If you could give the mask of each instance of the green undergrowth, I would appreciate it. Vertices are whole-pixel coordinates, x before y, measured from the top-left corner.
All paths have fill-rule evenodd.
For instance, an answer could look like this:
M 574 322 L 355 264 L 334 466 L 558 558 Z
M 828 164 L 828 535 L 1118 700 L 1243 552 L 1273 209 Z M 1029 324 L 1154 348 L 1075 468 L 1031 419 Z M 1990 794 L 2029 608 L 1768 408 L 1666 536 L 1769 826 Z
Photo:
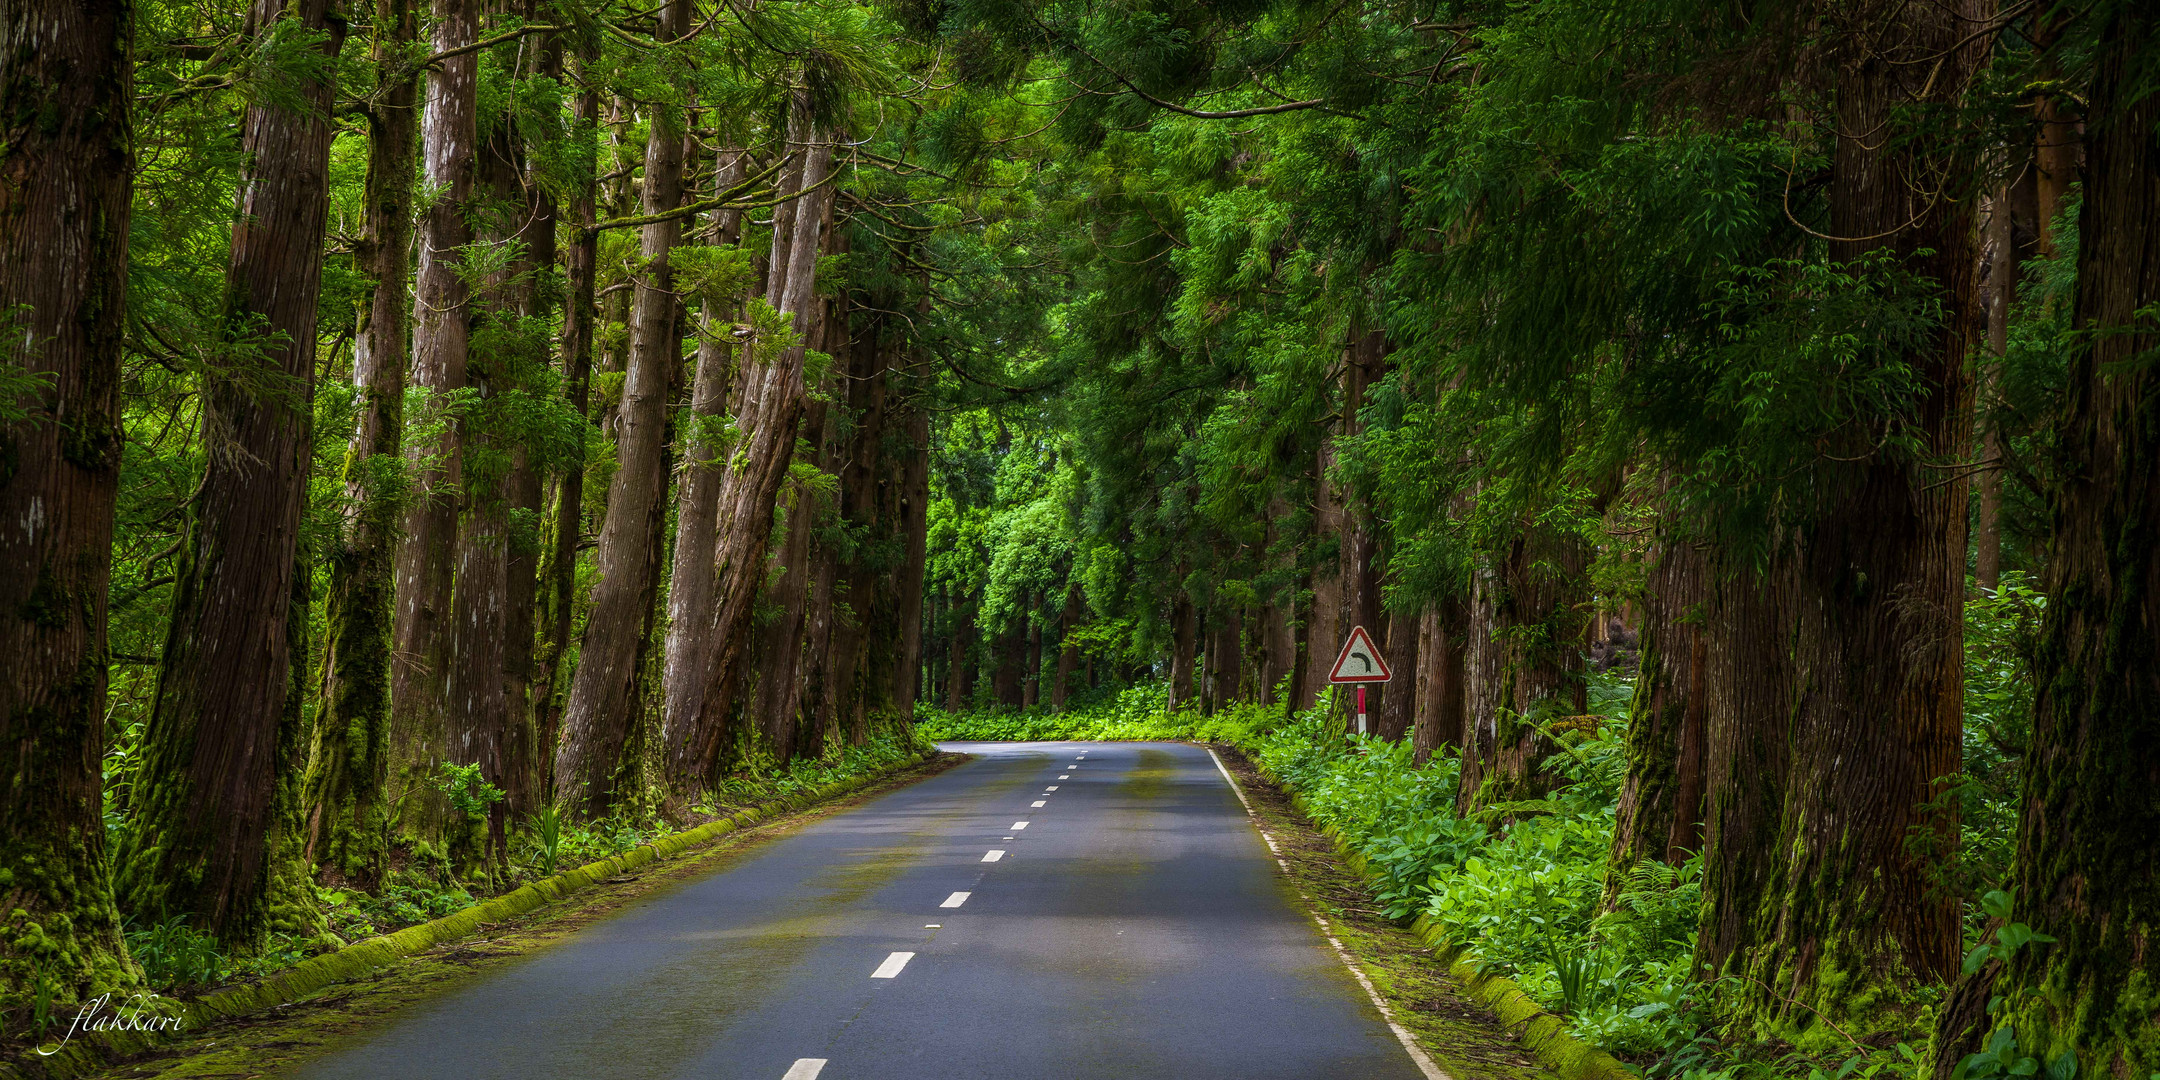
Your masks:
M 433 848 L 408 846 L 399 852 L 392 870 L 371 889 L 348 884 L 313 884 L 314 899 L 327 918 L 331 939 L 272 933 L 259 950 L 241 955 L 221 950 L 214 937 L 192 928 L 184 915 L 162 920 L 129 920 L 124 929 L 128 950 L 143 969 L 146 988 L 179 997 L 285 970 L 340 943 L 348 944 L 440 918 L 564 870 L 608 858 L 751 807 L 766 805 L 832 784 L 878 775 L 934 749 L 917 726 L 881 725 L 860 745 L 838 745 L 825 758 L 796 760 L 780 766 L 753 761 L 719 785 L 682 820 L 672 821 L 652 809 L 627 811 L 589 822 L 577 822 L 552 805 L 511 826 L 507 860 L 481 875 L 460 877 L 447 857 Z M 132 752 L 124 746 L 114 748 L 116 758 Z M 479 796 L 478 809 L 493 801 Z
M 1278 706 L 1238 705 L 1206 717 L 1191 709 L 1165 710 L 1165 686 L 1146 683 L 1066 713 L 919 709 L 920 731 L 937 740 L 1189 740 L 1232 745 L 1295 791 L 1305 812 L 1365 862 L 1384 914 L 1403 923 L 1423 918 L 1485 971 L 1505 975 L 1582 1039 L 1660 1080 L 1911 1078 L 1921 1074 L 1928 1031 L 1887 1032 L 1819 1057 L 1720 1039 L 1719 1003 L 1728 986 L 1690 977 L 1703 889 L 1700 857 L 1676 866 L 1644 860 L 1619 885 L 1614 911 L 1600 911 L 1627 754 L 1625 742 L 1632 683 L 1620 675 L 1592 675 L 1589 703 L 1602 722 L 1557 734 L 1560 750 L 1543 763 L 1557 785 L 1547 797 L 1486 808 L 1468 821 L 1455 814 L 1460 763 L 1446 750 L 1418 768 L 1408 745 L 1342 734 L 1341 710 L 1332 700 L 1295 715 Z M 1967 899 L 1968 947 L 1983 948 L 1993 897 L 2013 848 L 2018 747 L 2029 730 L 2024 656 L 2039 601 L 2016 575 L 2007 575 L 2003 588 L 1968 605 L 1968 728 L 1964 772 L 1947 785 L 1967 832 L 1961 850 L 1941 860 L 1941 886 Z M 1969 1080 L 2010 1070 L 1976 1058 L 1965 1072 Z

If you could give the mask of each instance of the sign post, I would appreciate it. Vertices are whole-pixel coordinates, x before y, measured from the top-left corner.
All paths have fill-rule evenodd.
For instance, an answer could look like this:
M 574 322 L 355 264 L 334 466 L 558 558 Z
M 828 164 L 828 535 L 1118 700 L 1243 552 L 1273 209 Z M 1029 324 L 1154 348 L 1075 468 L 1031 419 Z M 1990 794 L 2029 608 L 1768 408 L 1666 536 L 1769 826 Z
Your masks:
M 1357 733 L 1364 736 L 1368 731 L 1365 684 L 1390 681 L 1391 673 L 1366 629 L 1360 625 L 1353 628 L 1329 674 L 1331 684 L 1355 684 L 1357 688 L 1356 717 Z

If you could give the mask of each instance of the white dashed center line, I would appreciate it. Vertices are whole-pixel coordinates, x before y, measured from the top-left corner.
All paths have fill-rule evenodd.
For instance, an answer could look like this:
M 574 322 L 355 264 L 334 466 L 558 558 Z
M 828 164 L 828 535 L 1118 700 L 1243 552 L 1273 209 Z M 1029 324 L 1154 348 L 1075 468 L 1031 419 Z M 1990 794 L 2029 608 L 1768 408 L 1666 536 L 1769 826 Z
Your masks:
M 1011 827 L 1015 831 L 1023 830 L 1030 824 L 1026 821 L 1016 821 Z
M 1061 774 L 1057 779 L 1063 780 L 1071 778 L 1069 773 L 1067 774 Z
M 816 1080 L 827 1063 L 827 1059 L 804 1058 L 796 1060 L 783 1076 L 781 1080 Z
M 925 924 L 925 929 L 931 929 L 942 928 L 942 924 Z
M 940 908 L 957 908 L 963 905 L 970 896 L 971 892 L 959 891 L 951 894 L 941 903 Z
M 994 849 L 987 852 L 981 861 L 987 863 L 997 862 L 1007 853 L 1001 849 Z
M 872 978 L 888 979 L 895 978 L 914 956 L 915 952 L 892 952 L 879 966 L 872 974 Z
M 1053 792 L 1059 789 L 1056 784 L 1046 787 L 1045 792 Z
M 1043 808 L 1046 804 L 1046 800 L 1036 800 L 1030 805 L 1034 808 Z

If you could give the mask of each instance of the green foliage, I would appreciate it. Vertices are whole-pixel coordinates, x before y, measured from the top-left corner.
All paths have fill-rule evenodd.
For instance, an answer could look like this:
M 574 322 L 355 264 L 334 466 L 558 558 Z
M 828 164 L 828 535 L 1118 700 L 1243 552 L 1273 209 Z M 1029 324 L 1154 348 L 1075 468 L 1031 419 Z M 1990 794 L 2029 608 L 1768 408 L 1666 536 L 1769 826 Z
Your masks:
M 445 761 L 440 763 L 438 775 L 433 779 L 434 786 L 443 793 L 454 809 L 470 821 L 477 822 L 486 820 L 491 806 L 504 798 L 504 791 L 483 779 L 481 772 L 481 766 L 477 763 L 462 766 Z

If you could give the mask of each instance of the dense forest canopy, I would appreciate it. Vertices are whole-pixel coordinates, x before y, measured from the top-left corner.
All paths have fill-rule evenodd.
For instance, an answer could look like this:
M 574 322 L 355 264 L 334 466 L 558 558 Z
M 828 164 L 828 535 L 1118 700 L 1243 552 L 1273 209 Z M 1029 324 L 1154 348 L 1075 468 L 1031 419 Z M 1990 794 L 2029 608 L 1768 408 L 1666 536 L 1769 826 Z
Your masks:
M 1557 806 L 1590 739 L 1624 751 L 1602 904 L 1651 864 L 1700 875 L 1677 946 L 1725 1044 L 1789 1049 L 1916 1040 L 1903 1068 L 2145 1077 L 2160 1059 L 2160 221 L 2160 16 L 2137 0 L 1420 1 L 952 0 L 5 0 L 0 66 L 0 674 L 0 1006 L 11 1038 L 58 1003 L 158 980 L 139 953 L 184 939 L 232 956 L 297 956 L 343 943 L 325 896 L 513 886 L 554 829 L 676 829 L 948 713 L 1064 713 L 1142 694 L 1161 711 L 1317 716 L 1316 739 L 1358 728 L 1326 675 L 1347 632 L 1368 627 L 1397 673 L 1369 702 L 1370 737 L 1455 769 L 1447 814 L 1496 836 Z

